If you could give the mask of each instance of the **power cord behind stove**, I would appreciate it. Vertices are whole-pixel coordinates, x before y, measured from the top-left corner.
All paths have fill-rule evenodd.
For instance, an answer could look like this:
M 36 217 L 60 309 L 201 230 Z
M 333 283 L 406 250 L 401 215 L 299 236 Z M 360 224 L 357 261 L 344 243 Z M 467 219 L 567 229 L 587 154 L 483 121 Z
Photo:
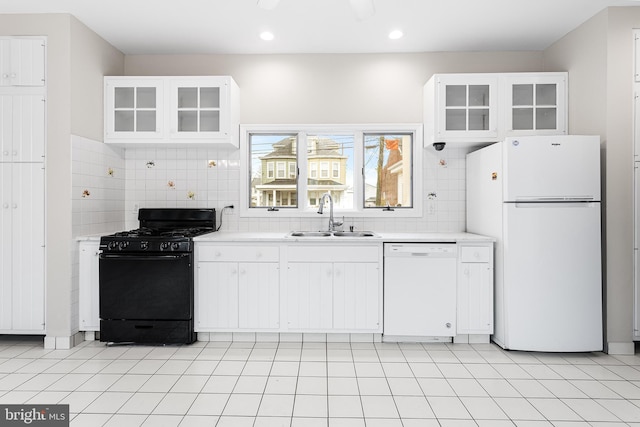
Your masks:
M 233 209 L 234 207 L 234 205 L 230 205 L 223 207 L 220 214 L 220 221 L 219 225 L 216 230 L 217 231 L 219 231 L 222 225 L 223 215 L 224 217 L 224 211 L 227 209 Z

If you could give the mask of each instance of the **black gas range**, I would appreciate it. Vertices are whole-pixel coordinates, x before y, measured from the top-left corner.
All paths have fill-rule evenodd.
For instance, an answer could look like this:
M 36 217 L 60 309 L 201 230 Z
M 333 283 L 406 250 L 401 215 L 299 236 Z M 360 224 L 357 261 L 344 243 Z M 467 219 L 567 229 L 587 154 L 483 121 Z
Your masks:
M 215 209 L 196 209 L 165 208 L 161 209 L 140 209 L 138 214 L 139 228 L 102 237 L 100 241 L 99 280 L 100 341 L 119 343 L 125 342 L 166 344 L 191 343 L 195 341 L 194 324 L 194 272 L 193 237 L 215 231 Z

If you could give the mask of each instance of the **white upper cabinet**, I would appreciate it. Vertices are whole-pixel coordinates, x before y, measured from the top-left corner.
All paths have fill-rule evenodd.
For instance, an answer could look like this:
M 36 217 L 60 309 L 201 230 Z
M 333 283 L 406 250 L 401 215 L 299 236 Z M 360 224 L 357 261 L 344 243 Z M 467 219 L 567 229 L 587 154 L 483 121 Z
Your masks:
M 151 144 L 208 144 L 238 148 L 239 106 L 239 90 L 237 85 L 229 75 L 219 77 L 105 77 L 105 143 L 150 145 Z
M 506 100 L 505 105 L 506 136 L 534 135 L 558 135 L 567 133 L 567 106 L 566 73 L 546 73 L 542 74 L 512 74 L 505 77 Z
M 633 30 L 634 46 L 634 79 L 636 82 L 640 82 L 640 30 Z
M 171 137 L 192 139 L 193 138 L 209 138 L 213 139 L 228 138 L 231 132 L 230 126 L 228 102 L 230 87 L 229 78 L 223 77 L 176 80 L 171 81 L 171 112 L 170 127 Z
M 163 138 L 163 80 L 154 78 L 111 78 L 105 78 L 105 142 L 149 140 L 158 140 Z
M 45 60 L 46 44 L 44 38 L 32 38 L 4 37 L 0 39 L 0 86 L 45 86 Z
M 433 143 L 442 142 L 460 146 L 475 146 L 499 141 L 507 136 L 534 135 L 555 135 L 567 133 L 567 73 L 502 73 L 480 74 L 435 74 L 424 86 L 424 109 L 425 147 L 430 147 Z
M 427 138 L 431 138 L 431 142 L 462 142 L 470 138 L 479 142 L 483 141 L 488 142 L 496 140 L 498 135 L 497 128 L 497 78 L 493 76 L 477 75 L 452 75 L 436 75 L 425 85 L 425 125 Z
M 42 94 L 21 94 L 13 92 L 9 94 L 0 93 L 0 162 L 44 162 L 45 150 L 45 100 Z

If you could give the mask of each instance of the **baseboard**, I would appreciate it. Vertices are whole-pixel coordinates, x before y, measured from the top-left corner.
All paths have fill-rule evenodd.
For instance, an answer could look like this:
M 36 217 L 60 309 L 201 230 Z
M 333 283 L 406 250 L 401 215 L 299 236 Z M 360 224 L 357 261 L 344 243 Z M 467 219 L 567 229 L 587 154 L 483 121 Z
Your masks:
M 607 345 L 606 353 L 613 355 L 635 355 L 635 344 L 632 342 L 608 342 Z

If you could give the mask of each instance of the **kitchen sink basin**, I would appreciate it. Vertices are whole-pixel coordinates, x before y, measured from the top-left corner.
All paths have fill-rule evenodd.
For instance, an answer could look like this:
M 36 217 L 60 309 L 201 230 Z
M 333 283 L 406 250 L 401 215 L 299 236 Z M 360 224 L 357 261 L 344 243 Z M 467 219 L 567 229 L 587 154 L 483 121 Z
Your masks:
M 296 231 L 289 234 L 293 237 L 329 237 L 333 234 L 327 231 Z
M 339 232 L 334 232 L 333 235 L 337 237 L 377 237 L 377 236 L 374 232 L 368 231 L 337 231 Z
M 379 237 L 374 232 L 368 231 L 337 231 L 333 232 L 325 231 L 294 231 L 289 234 L 290 237 Z

